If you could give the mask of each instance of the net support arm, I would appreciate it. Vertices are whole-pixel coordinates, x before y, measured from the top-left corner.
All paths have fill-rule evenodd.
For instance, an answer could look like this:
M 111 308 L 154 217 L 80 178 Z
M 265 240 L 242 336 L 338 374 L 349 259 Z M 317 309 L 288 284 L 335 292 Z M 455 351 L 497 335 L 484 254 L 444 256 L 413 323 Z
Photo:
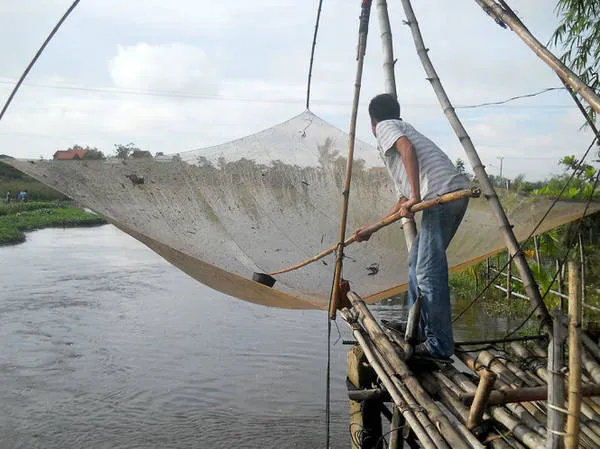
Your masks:
M 437 198 L 416 204 L 410 208 L 411 212 L 415 213 L 434 206 L 465 198 L 479 197 L 481 191 L 475 187 L 469 190 L 461 190 L 443 195 Z M 333 246 L 310 258 L 296 265 L 277 271 L 268 274 L 271 276 L 296 270 L 321 259 L 326 256 L 332 253 L 336 250 L 337 246 Z M 362 234 L 369 235 L 403 218 L 399 211 L 369 226 L 359 233 L 359 238 Z M 357 240 L 355 234 L 344 241 L 344 246 L 348 246 Z
M 481 186 L 483 194 L 488 201 L 497 220 L 508 250 L 515 263 L 524 282 L 524 288 L 530 298 L 536 314 L 546 332 L 552 331 L 552 320 L 543 301 L 536 283 L 513 231 L 511 225 L 485 170 L 484 166 L 469 136 L 461 122 L 443 87 L 439 77 L 430 59 L 421 34 L 410 0 L 401 0 L 417 51 L 419 57 L 444 113 L 462 145 L 473 169 L 475 175 Z

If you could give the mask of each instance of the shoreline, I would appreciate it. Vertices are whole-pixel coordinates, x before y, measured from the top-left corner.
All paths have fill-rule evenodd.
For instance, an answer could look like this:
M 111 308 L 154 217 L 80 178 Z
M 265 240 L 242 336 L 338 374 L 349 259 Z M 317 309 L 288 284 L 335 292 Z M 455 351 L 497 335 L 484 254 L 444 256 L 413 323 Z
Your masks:
M 20 244 L 26 241 L 26 233 L 45 228 L 67 228 L 100 226 L 107 223 L 105 219 L 95 213 L 85 211 L 69 202 L 59 201 L 44 202 L 4 203 L 0 204 L 0 247 Z

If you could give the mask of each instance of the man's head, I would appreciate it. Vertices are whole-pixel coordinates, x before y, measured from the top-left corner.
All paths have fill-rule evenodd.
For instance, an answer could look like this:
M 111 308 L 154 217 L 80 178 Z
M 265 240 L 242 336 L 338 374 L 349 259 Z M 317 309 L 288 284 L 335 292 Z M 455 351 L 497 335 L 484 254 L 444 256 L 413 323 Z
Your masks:
M 369 114 L 373 123 L 376 124 L 381 121 L 400 118 L 400 107 L 398 102 L 395 97 L 389 94 L 381 94 L 374 97 L 369 104 Z

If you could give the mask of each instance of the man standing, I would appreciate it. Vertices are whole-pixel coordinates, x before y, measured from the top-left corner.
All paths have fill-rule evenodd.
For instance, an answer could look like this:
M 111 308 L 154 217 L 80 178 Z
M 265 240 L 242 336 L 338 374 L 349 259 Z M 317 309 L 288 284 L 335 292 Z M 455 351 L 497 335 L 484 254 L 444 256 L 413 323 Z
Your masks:
M 447 193 L 468 188 L 468 180 L 458 172 L 448 157 L 439 147 L 400 118 L 400 107 L 396 99 L 387 93 L 375 97 L 370 101 L 369 110 L 373 133 L 377 140 L 379 152 L 395 185 L 399 199 L 386 216 L 399 212 L 406 217 L 412 217 L 410 207 L 422 201 L 430 200 Z M 419 231 L 409 254 L 409 303 L 411 307 L 419 295 L 423 296 L 419 333 L 420 342 L 415 348 L 415 354 L 446 358 L 453 354 L 453 341 L 446 250 L 460 223 L 469 204 L 467 198 L 424 209 Z M 358 240 L 369 240 L 370 234 L 359 239 L 357 234 L 367 227 L 361 227 L 355 233 Z

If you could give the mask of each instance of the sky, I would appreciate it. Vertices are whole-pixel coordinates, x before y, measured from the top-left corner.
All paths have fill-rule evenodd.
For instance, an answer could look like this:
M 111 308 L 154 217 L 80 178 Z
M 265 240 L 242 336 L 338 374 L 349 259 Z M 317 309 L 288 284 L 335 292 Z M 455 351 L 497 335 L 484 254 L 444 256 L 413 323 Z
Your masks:
M 115 144 L 133 143 L 152 152 L 176 153 L 222 143 L 254 133 L 295 116 L 305 109 L 306 80 L 318 0 L 221 0 L 217 2 L 205 0 L 82 0 L 46 49 L 0 123 L 0 153 L 22 158 L 50 158 L 54 152 L 76 144 L 96 147 L 108 155 L 113 153 Z M 413 4 L 429 54 L 454 105 L 475 105 L 562 86 L 558 78 L 512 31 L 500 28 L 473 0 L 417 0 Z M 504 177 L 513 178 L 521 174 L 531 181 L 542 180 L 562 170 L 557 161 L 566 154 L 582 155 L 592 141 L 591 131 L 580 129 L 584 120 L 564 89 L 501 105 L 457 110 L 489 173 L 499 175 L 501 159 Z M 356 50 L 360 1 L 325 0 L 317 43 L 310 110 L 343 131 L 349 128 L 356 64 Z M 417 56 L 400 1 L 388 1 L 396 61 L 395 72 L 403 118 L 441 146 L 451 159 L 466 158 L 438 103 Z M 17 2 L 0 1 L 0 99 L 3 104 L 14 84 L 58 19 L 71 4 L 71 0 L 25 0 Z M 373 7 L 362 87 L 357 133 L 363 141 L 374 144 L 367 111 L 368 99 L 383 91 L 382 53 L 376 11 Z M 546 0 L 513 0 L 509 3 L 536 37 L 546 44 L 557 24 L 553 3 Z

